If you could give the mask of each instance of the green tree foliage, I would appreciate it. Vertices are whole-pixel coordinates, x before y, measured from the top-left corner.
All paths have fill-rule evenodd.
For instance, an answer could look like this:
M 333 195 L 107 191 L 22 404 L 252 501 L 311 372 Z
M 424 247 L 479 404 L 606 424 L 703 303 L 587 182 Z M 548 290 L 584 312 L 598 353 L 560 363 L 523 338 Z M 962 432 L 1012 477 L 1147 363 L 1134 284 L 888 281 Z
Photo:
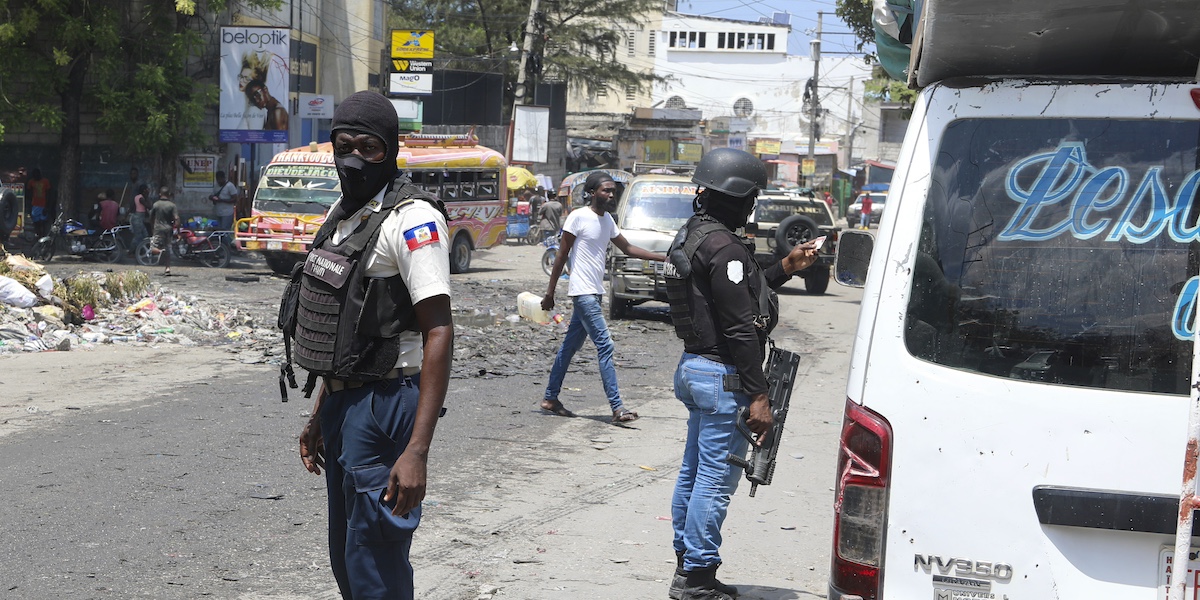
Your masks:
M 645 87 L 662 78 L 651 73 L 634 70 L 616 60 L 617 53 L 624 50 L 624 28 L 645 22 L 645 13 L 662 8 L 661 0 L 541 0 L 535 24 L 536 32 L 526 77 L 541 81 L 563 81 L 572 87 L 581 86 L 593 92 L 603 86 L 621 90 L 628 86 Z M 528 0 L 392 0 L 392 26 L 398 28 L 427 28 L 435 30 L 436 58 L 448 60 L 443 68 L 488 72 L 504 72 L 508 81 L 516 81 L 520 52 L 511 50 L 512 46 L 522 48 L 530 5 Z
M 78 215 L 73 196 L 77 187 L 80 158 L 81 115 L 85 110 L 97 113 L 96 127 L 111 138 L 115 149 L 131 158 L 153 157 L 160 165 L 173 165 L 180 150 L 203 143 L 201 124 L 205 114 L 217 102 L 217 85 L 196 80 L 215 77 L 215 72 L 204 72 L 204 62 L 194 60 L 204 52 L 215 53 L 215 48 L 206 48 L 198 31 L 215 29 L 216 15 L 226 8 L 226 0 L 0 0 L 0 135 L 35 125 L 60 134 L 60 180 L 56 186 L 59 207 Z M 245 0 L 248 5 L 278 8 L 282 0 Z M 164 178 L 174 171 L 155 169 Z
M 863 51 L 874 45 L 875 33 L 872 17 L 873 13 L 873 0 L 837 0 L 835 12 L 851 30 L 857 39 L 856 50 Z M 874 100 L 898 102 L 911 106 L 915 100 L 917 94 L 907 87 L 906 83 L 891 79 L 883 69 L 877 66 L 877 57 L 873 51 L 865 54 L 864 60 L 869 64 L 876 65 L 873 71 L 873 78 L 865 83 L 864 89 L 867 97 Z

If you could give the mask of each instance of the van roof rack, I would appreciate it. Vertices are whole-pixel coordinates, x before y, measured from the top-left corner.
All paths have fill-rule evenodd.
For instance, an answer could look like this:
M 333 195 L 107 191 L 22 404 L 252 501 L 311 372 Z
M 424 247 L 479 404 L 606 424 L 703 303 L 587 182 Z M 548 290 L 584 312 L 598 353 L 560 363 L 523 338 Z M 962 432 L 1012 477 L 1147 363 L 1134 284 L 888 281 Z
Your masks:
M 426 134 L 418 133 L 404 134 L 400 136 L 402 145 L 411 146 L 475 146 L 479 144 L 479 139 L 475 134 L 475 126 L 472 126 L 470 130 L 464 134 Z
M 693 173 L 696 167 L 694 164 L 681 164 L 651 163 L 635 162 L 632 168 L 631 172 L 636 175 L 645 174 L 663 174 L 686 175 Z

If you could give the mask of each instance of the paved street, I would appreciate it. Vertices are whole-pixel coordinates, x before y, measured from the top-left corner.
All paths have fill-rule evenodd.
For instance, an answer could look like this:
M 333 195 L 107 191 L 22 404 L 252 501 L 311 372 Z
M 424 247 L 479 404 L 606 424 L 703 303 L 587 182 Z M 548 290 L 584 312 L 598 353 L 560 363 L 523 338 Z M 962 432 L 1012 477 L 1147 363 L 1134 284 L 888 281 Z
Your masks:
M 105 347 L 0 358 L 0 488 L 0 545 L 11 550 L 0 566 L 0 598 L 336 598 L 326 556 L 323 479 L 305 473 L 296 456 L 296 439 L 312 403 L 293 391 L 291 403 L 278 402 L 277 366 L 243 363 L 225 347 Z M 567 379 L 563 400 L 580 418 L 549 417 L 536 409 L 561 328 L 507 324 L 503 317 L 516 312 L 516 291 L 544 291 L 538 247 L 507 246 L 476 254 L 471 274 L 454 277 L 457 333 L 455 374 L 433 449 L 424 519 L 413 546 L 418 599 L 468 600 L 495 589 L 495 599 L 590 598 L 604 599 L 665 598 L 675 559 L 670 547 L 669 499 L 682 449 L 686 412 L 671 394 L 671 377 L 680 348 L 661 304 L 638 307 L 634 319 L 612 323 L 623 396 L 643 417 L 627 428 L 610 425 L 590 344 L 581 352 Z M 807 296 L 800 281 L 785 286 L 777 344 L 804 354 L 775 482 L 748 499 L 748 484 L 739 489 L 726 522 L 721 577 L 742 590 L 742 598 L 778 600 L 824 597 L 829 558 L 834 460 L 860 291 L 833 285 L 826 296 Z M 239 257 L 228 270 L 185 265 L 163 284 L 187 294 L 241 303 L 270 322 L 283 283 L 254 258 Z M 97 265 L 54 262 L 56 274 Z M 258 282 L 227 282 L 225 275 L 257 274 Z

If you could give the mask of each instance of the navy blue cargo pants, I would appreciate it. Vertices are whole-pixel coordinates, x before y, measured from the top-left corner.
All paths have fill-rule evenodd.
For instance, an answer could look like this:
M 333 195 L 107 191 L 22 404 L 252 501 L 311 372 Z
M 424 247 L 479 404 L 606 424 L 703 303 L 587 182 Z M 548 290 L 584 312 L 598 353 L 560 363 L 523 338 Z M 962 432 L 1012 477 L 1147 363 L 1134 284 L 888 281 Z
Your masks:
M 331 393 L 320 407 L 320 422 L 325 454 L 329 520 L 329 543 L 332 568 L 343 598 L 347 600 L 413 600 L 414 594 L 412 567 L 409 558 L 412 536 L 420 521 L 421 507 L 399 517 L 391 515 L 395 502 L 383 502 L 391 467 L 406 447 L 411 436 L 417 407 L 419 379 L 418 375 L 376 382 Z

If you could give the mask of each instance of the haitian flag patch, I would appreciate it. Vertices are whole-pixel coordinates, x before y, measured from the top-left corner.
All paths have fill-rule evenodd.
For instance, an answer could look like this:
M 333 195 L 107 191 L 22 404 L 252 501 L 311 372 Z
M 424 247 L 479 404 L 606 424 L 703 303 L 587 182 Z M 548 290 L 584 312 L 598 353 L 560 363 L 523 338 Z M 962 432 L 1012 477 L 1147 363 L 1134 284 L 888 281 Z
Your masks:
M 413 251 L 424 246 L 438 242 L 440 240 L 437 227 L 435 222 L 430 222 L 409 229 L 404 232 L 404 237 L 408 250 Z

